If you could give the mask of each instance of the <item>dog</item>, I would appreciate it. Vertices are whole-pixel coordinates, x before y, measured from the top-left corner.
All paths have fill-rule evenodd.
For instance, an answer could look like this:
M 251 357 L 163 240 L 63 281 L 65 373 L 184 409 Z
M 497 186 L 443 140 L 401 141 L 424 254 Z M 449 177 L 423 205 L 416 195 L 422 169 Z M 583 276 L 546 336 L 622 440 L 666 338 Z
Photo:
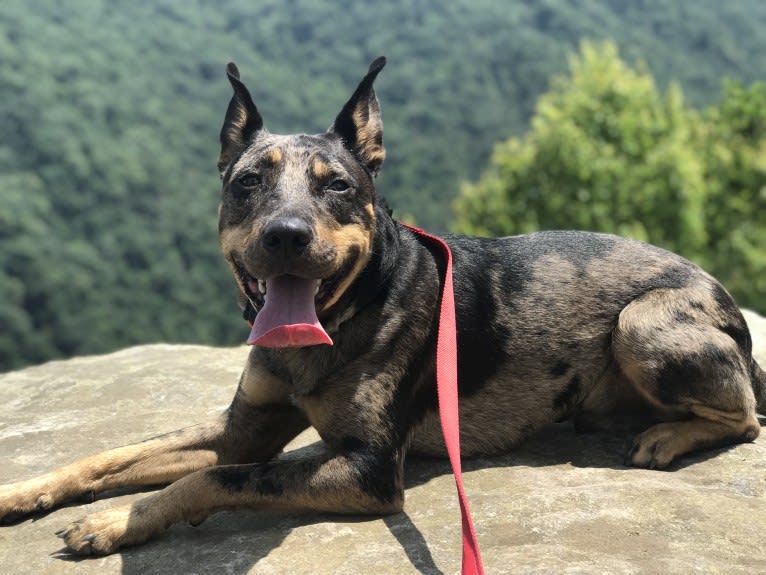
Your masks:
M 234 63 L 226 68 L 233 91 L 221 132 L 219 240 L 237 286 L 244 314 L 253 325 L 247 342 L 253 345 L 231 405 L 218 420 L 82 459 L 43 476 L 0 488 L 0 516 L 8 523 L 81 496 L 124 486 L 170 485 L 130 505 L 92 514 L 58 531 L 72 554 L 100 555 L 143 542 L 179 521 L 197 525 L 213 512 L 234 507 L 361 514 L 391 514 L 403 509 L 405 455 L 444 456 L 435 389 L 435 343 L 445 257 L 395 219 L 375 191 L 375 179 L 385 158 L 381 115 L 373 84 L 386 59 L 376 59 L 327 132 L 317 135 L 276 135 L 269 133 Z M 444 236 L 453 252 L 462 447 L 464 456 L 488 456 L 508 451 L 544 424 L 571 418 L 583 429 L 634 414 L 651 413 L 649 427 L 637 435 L 626 460 L 635 467 L 664 469 L 687 452 L 755 440 L 761 430 L 757 413 L 766 410 L 766 375 L 752 357 L 749 329 L 731 296 L 713 277 L 683 258 L 653 246 L 611 235 L 569 231 L 553 231 L 503 238 Z M 280 452 L 288 442 L 311 425 L 323 440 L 313 452 L 291 457 Z

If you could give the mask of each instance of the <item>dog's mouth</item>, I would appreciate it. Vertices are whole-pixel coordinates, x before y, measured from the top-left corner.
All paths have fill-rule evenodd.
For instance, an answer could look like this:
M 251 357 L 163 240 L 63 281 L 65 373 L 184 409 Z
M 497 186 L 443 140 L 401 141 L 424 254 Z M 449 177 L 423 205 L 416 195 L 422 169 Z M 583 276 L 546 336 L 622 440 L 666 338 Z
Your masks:
M 332 340 L 318 319 L 318 310 L 322 310 L 334 292 L 339 282 L 340 274 L 325 279 L 305 278 L 288 274 L 275 276 L 264 280 L 253 277 L 243 267 L 238 265 L 237 272 L 247 297 L 257 313 L 247 343 L 271 348 L 304 347 L 314 345 L 333 345 Z

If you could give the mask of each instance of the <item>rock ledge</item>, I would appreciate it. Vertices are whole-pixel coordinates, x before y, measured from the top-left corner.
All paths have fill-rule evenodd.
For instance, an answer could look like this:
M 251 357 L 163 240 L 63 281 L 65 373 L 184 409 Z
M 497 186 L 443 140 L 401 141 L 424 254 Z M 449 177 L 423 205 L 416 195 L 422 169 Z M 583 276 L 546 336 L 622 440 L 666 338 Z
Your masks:
M 684 466 L 667 473 L 623 468 L 620 456 L 630 438 L 602 435 L 576 435 L 567 423 L 551 426 L 509 456 L 467 461 L 465 480 L 488 573 L 646 573 L 766 573 L 766 433 L 753 443 L 684 460 Z M 61 544 L 52 533 L 90 510 L 100 510 L 141 497 L 139 493 L 100 499 L 89 506 L 71 506 L 16 526 L 0 528 L 0 552 L 4 573 L 183 574 L 354 574 L 373 568 L 377 573 L 458 573 L 460 564 L 459 516 L 453 483 L 446 461 L 410 461 L 405 513 L 390 517 L 358 520 L 332 516 L 294 516 L 240 511 L 217 514 L 199 527 L 176 526 L 149 544 L 108 557 L 76 561 L 55 555 Z M 0 376 L 0 484 L 28 478 L 79 457 L 210 418 L 228 405 L 248 349 L 218 349 L 196 346 L 154 345 L 129 349 L 108 355 L 55 362 Z M 766 365 L 766 320 L 747 311 L 760 364 Z M 291 444 L 292 448 L 316 441 L 314 433 L 308 431 Z

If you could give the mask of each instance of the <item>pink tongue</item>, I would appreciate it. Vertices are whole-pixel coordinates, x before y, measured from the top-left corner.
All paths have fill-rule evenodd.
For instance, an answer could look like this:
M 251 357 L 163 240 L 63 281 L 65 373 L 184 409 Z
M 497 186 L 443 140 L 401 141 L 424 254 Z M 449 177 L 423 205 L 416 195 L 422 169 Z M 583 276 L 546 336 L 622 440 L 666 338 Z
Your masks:
M 265 305 L 257 314 L 247 341 L 251 345 L 274 348 L 301 347 L 322 344 L 333 345 L 332 341 L 317 318 L 314 300 L 317 280 L 305 279 L 289 275 L 282 275 L 266 281 L 266 290 Z

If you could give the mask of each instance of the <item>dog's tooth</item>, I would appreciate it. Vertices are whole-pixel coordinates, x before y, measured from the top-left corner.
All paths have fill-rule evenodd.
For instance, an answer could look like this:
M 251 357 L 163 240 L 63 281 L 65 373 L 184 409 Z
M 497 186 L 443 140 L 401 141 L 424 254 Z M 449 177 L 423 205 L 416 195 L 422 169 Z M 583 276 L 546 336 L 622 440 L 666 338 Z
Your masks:
M 314 295 L 316 296 L 318 293 L 320 289 L 322 282 L 322 280 L 317 280 Z
M 266 286 L 266 282 L 263 280 L 259 279 L 258 282 L 258 288 L 261 293 L 265 295 L 267 290 Z

